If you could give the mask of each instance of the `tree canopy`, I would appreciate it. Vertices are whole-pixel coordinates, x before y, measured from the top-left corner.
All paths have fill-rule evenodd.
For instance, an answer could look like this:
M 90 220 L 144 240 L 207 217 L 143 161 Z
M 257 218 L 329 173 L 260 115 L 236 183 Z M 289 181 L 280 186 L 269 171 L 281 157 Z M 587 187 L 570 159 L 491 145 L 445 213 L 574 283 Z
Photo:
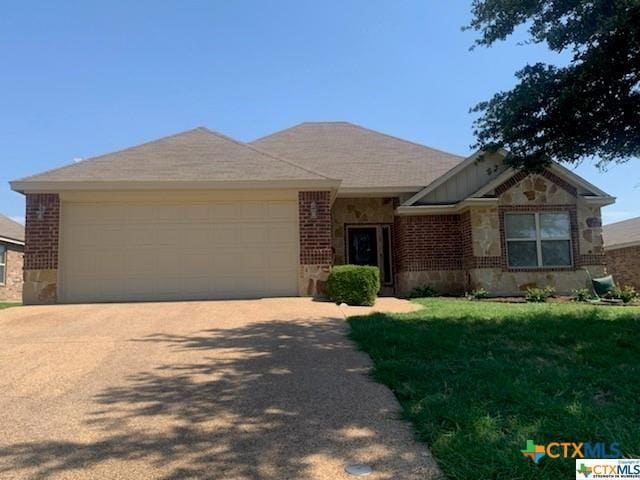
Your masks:
M 599 166 L 621 162 L 640 156 L 640 0 L 474 0 L 472 4 L 473 19 L 468 27 L 480 33 L 476 45 L 489 46 L 508 37 L 520 26 L 527 28 L 531 42 L 544 43 L 555 52 L 570 51 L 572 60 L 565 67 L 539 63 L 528 65 L 516 73 L 518 82 L 512 90 L 497 93 L 489 100 L 480 103 L 471 110 L 481 115 L 474 123 L 475 147 L 493 150 L 503 148 L 512 153 L 508 160 L 513 166 L 536 170 L 542 168 L 551 160 L 572 164 L 590 157 L 598 158 Z

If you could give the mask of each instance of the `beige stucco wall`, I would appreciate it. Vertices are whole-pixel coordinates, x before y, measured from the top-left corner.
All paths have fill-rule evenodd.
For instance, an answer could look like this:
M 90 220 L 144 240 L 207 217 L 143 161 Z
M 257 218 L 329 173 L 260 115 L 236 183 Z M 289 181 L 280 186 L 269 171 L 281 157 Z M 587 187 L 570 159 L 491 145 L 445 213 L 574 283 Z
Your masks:
M 445 294 L 459 294 L 464 293 L 464 272 L 461 270 L 434 270 L 432 271 L 409 271 L 401 272 L 396 275 L 396 295 L 403 297 L 408 296 L 414 288 L 419 287 L 429 286 L 435 289 L 440 293 Z
M 345 242 L 345 224 L 370 224 L 385 223 L 392 224 L 394 220 L 394 207 L 392 198 L 337 198 L 332 208 L 332 241 L 335 254 L 334 263 L 339 265 L 346 263 Z

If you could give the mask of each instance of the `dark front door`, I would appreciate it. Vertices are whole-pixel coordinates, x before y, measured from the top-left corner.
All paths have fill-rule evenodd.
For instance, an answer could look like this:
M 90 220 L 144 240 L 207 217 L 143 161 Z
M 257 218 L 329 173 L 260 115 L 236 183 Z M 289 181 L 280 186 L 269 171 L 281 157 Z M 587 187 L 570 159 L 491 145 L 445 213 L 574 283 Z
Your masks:
M 361 227 L 357 228 L 348 228 L 349 256 L 349 263 L 353 264 L 378 266 L 378 252 L 377 231 L 377 227 Z

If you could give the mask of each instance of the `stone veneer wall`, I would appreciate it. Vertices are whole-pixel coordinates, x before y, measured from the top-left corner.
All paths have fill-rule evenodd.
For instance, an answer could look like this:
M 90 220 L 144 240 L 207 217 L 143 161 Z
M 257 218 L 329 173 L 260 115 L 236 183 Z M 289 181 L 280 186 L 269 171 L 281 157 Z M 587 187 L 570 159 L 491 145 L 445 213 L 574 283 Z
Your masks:
M 58 194 L 26 194 L 26 200 L 24 268 L 23 303 L 28 304 L 51 304 L 57 302 L 57 281 L 59 226 L 60 204 Z
M 5 275 L 4 284 L 0 284 L 0 300 L 7 301 L 14 301 L 18 302 L 22 300 L 23 272 L 23 247 L 18 245 L 7 243 L 1 243 L 6 248 L 5 267 Z
M 587 287 L 588 276 L 584 269 L 588 269 L 592 276 L 604 274 L 604 262 L 600 214 L 600 208 L 588 205 L 578 196 L 575 188 L 557 177 L 552 172 L 546 171 L 540 174 L 529 175 L 519 173 L 495 189 L 498 196 L 498 205 L 490 208 L 475 207 L 464 213 L 462 222 L 465 241 L 465 269 L 467 273 L 466 284 L 468 289 L 483 288 L 496 295 L 509 295 L 520 294 L 531 286 L 553 286 L 558 293 L 569 293 L 573 289 Z M 530 268 L 509 268 L 506 262 L 506 242 L 504 236 L 504 214 L 511 211 L 567 211 L 570 215 L 574 266 L 570 267 L 546 269 Z
M 335 200 L 332 209 L 332 243 L 334 251 L 334 263 L 340 265 L 346 263 L 346 254 L 345 250 L 346 246 L 346 225 L 361 224 L 394 224 L 394 198 L 339 198 Z
M 630 285 L 640 291 L 640 245 L 631 247 L 608 250 L 605 252 L 608 273 L 613 274 L 615 283 L 621 286 Z
M 423 215 L 419 216 L 396 216 L 394 224 L 394 249 L 396 268 L 396 293 L 401 296 L 406 296 L 416 287 L 428 285 L 443 293 L 462 293 L 464 289 L 463 258 L 463 247 L 461 231 L 461 219 L 459 215 Z
M 323 296 L 325 292 L 325 286 L 332 263 L 331 214 L 331 195 L 329 191 L 306 191 L 299 192 L 298 199 L 299 218 L 300 264 L 298 287 L 300 296 Z

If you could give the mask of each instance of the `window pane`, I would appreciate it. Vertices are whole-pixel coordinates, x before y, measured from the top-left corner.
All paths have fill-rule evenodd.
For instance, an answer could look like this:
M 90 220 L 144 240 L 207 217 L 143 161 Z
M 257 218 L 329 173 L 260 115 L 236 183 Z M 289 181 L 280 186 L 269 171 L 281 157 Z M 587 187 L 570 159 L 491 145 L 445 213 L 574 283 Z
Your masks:
M 0 267 L 0 283 L 5 283 L 5 266 L 3 265 L 1 266 Z
M 544 213 L 540 215 L 540 220 L 541 238 L 570 238 L 570 226 L 569 215 L 566 213 Z
M 543 265 L 548 266 L 570 266 L 571 262 L 570 241 L 561 240 L 557 241 L 542 241 L 542 249 Z
M 535 241 L 517 241 L 515 242 L 508 242 L 508 262 L 510 267 L 538 267 L 537 254 L 537 247 Z
M 6 258 L 6 247 L 2 246 L 0 246 L 0 264 L 4 264 L 3 265 L 7 262 L 5 260 Z M 5 277 L 1 276 L 0 279 Z
M 505 218 L 507 238 L 513 238 L 534 239 L 536 238 L 535 223 L 535 216 L 532 214 L 507 214 Z

